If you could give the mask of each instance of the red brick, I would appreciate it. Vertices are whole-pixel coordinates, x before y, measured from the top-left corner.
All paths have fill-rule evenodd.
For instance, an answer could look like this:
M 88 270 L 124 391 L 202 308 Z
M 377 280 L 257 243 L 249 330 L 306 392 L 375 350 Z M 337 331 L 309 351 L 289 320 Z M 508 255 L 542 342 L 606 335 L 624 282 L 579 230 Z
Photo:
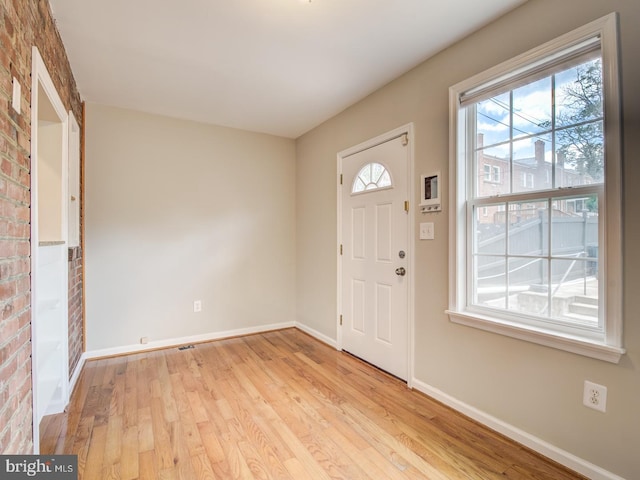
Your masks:
M 5 360 L 0 368 L 0 385 L 10 384 L 11 379 L 17 370 L 17 362 L 15 358 L 11 358 L 13 359 Z M 3 352 L 9 348 L 4 346 L 2 349 Z M 0 422 L 0 424 L 4 424 L 4 422 Z M 7 354 L 8 358 L 8 352 Z
M 13 297 L 16 293 L 16 281 L 8 280 L 0 284 L 0 302 L 4 302 Z
M 25 276 L 16 280 L 16 294 L 25 294 L 29 292 L 31 288 L 31 284 L 30 277 Z
M 0 257 L 13 257 L 15 254 L 16 247 L 15 242 L 7 240 L 0 240 Z
M 18 206 L 17 208 L 16 206 L 16 219 L 25 222 L 29 222 L 30 220 L 30 209 L 29 207 L 21 206 L 23 207 Z
M 6 175 L 11 177 L 12 169 L 11 163 L 10 161 L 6 159 L 2 159 L 0 163 L 0 171 Z
M 26 257 L 30 255 L 31 246 L 29 241 L 20 241 L 16 243 L 16 255 L 19 256 Z

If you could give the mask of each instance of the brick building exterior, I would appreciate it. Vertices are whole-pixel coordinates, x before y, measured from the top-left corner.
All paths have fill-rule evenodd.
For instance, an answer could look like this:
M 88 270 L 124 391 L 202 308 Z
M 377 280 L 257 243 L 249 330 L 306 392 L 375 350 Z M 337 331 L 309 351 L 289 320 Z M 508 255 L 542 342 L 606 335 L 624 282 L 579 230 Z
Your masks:
M 32 448 L 31 307 L 30 254 L 30 180 L 31 84 L 32 46 L 37 46 L 66 109 L 72 110 L 79 124 L 83 122 L 81 101 L 62 42 L 54 22 L 48 0 L 0 0 L 0 426 L 0 453 L 30 453 Z M 69 345 L 70 373 L 74 371 L 82 352 L 82 252 L 79 246 L 69 251 Z M 12 106 L 12 83 L 14 76 L 22 88 L 20 113 L 15 112 Z

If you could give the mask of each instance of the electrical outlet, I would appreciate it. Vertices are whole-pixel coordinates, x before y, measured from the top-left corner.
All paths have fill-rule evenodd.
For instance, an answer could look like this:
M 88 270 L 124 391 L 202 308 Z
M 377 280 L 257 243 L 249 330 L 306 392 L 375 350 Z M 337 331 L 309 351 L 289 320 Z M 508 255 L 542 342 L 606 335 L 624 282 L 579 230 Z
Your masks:
M 602 412 L 606 412 L 607 391 L 607 387 L 585 380 L 584 385 L 583 400 L 583 404 L 588 407 Z
M 202 304 L 201 300 L 194 300 L 193 305 L 193 311 L 196 312 L 201 312 L 202 310 Z
M 145 336 L 140 338 L 140 344 L 147 344 L 149 340 L 148 337 Z

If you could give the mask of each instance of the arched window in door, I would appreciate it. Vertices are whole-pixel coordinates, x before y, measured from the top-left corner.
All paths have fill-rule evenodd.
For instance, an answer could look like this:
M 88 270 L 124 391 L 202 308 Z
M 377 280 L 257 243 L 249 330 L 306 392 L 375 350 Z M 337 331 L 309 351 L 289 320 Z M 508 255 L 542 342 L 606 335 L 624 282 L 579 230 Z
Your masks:
M 353 183 L 351 193 L 354 194 L 360 193 L 368 191 L 391 187 L 392 185 L 391 177 L 389 172 L 382 164 L 373 162 L 363 166 L 356 176 Z

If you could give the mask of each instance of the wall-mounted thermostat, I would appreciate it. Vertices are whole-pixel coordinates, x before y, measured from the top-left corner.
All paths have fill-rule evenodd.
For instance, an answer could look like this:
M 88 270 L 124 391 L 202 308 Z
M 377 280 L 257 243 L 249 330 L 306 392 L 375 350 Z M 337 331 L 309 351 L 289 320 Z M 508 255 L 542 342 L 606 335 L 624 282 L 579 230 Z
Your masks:
M 437 212 L 442 210 L 441 203 L 441 191 L 440 172 L 429 175 L 421 175 L 421 195 L 420 208 L 423 213 Z

